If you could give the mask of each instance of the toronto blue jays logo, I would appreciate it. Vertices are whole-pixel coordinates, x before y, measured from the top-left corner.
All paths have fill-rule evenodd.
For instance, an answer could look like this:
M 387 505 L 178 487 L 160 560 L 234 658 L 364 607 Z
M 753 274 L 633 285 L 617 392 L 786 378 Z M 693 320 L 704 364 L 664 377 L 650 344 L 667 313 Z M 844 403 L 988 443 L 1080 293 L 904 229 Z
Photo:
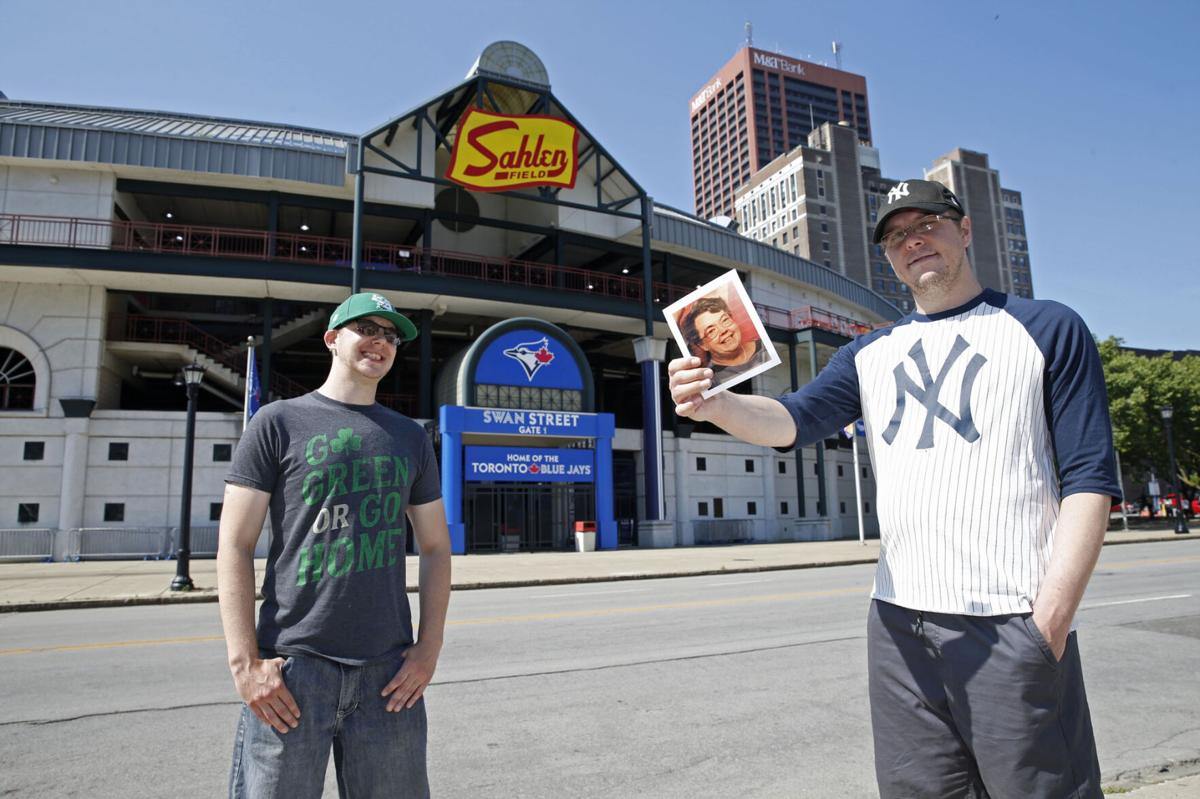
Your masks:
M 524 370 L 527 378 L 531 383 L 538 371 L 553 361 L 555 355 L 549 349 L 547 336 L 538 340 L 521 343 L 503 351 L 504 355 L 517 361 Z
M 907 353 L 915 364 L 922 382 L 919 386 L 909 375 L 903 362 L 897 364 L 893 371 L 896 384 L 896 408 L 888 426 L 881 436 L 886 443 L 892 445 L 905 415 L 907 395 L 911 394 L 927 411 L 916 449 L 928 449 L 934 447 L 933 436 L 934 418 L 939 419 L 948 425 L 966 441 L 972 443 L 981 437 L 974 424 L 970 404 L 972 389 L 979 372 L 988 359 L 977 352 L 967 364 L 959 394 L 959 406 L 957 415 L 941 404 L 938 398 L 952 366 L 970 345 L 961 335 L 956 337 L 956 341 L 936 377 L 932 377 L 923 348 L 922 342 L 918 340 Z

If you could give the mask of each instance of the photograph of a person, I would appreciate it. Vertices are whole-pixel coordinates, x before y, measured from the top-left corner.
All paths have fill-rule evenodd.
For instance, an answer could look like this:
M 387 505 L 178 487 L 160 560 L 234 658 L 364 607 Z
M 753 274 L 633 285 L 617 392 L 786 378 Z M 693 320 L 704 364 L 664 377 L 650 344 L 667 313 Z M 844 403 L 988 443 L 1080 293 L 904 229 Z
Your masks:
M 701 358 L 702 366 L 713 369 L 713 386 L 701 393 L 706 398 L 759 374 L 780 363 L 780 359 L 736 271 L 731 270 L 667 307 L 663 312 L 681 353 Z

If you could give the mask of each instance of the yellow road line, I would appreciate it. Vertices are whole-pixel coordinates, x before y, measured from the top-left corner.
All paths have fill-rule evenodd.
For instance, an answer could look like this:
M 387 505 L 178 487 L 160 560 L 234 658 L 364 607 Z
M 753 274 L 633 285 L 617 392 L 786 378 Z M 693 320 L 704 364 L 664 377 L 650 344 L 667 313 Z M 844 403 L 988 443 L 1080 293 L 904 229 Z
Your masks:
M 1194 562 L 1200 561 L 1200 556 L 1180 556 L 1182 557 L 1125 561 L 1108 564 L 1097 564 L 1097 570 L 1118 569 L 1123 569 L 1151 565 L 1173 565 L 1181 563 Z
M 600 608 L 507 616 L 488 617 L 448 620 L 447 626 L 479 625 L 486 624 L 537 621 L 637 614 L 668 610 L 689 609 L 796 600 L 801 599 L 840 596 L 850 594 L 869 595 L 869 587 L 858 586 L 854 587 L 821 591 L 800 592 L 667 603 L 611 608 Z
M 869 595 L 869 587 L 857 586 L 838 589 L 676 602 L 612 608 L 593 608 L 504 616 L 452 619 L 447 621 L 447 626 L 468 626 L 545 621 L 578 618 L 593 618 L 651 613 L 668 610 L 682 610 L 778 602 L 859 594 L 865 597 Z M 115 648 L 211 642 L 223 640 L 221 635 L 202 636 L 92 643 L 53 646 L 0 649 L 0 656 L 109 649 Z M 1099 565 L 1099 569 L 1124 569 L 1142 566 L 1167 565 L 1200 561 L 1200 555 L 1171 558 L 1138 560 Z
M 628 607 L 584 609 L 569 611 L 449 620 L 446 625 L 461 626 L 542 621 L 561 619 L 611 616 L 646 613 L 664 610 L 675 610 L 804 599 L 855 594 L 867 595 L 869 589 L 861 586 L 857 587 L 821 591 L 803 592 L 680 602 Z M 223 640 L 223 635 L 200 636 L 106 642 L 38 647 L 0 649 L 0 656 L 109 649 L 113 648 L 213 642 Z
M 37 647 L 0 649 L 0 656 L 51 652 L 82 651 L 114 648 L 174 644 L 207 642 L 223 640 L 223 636 L 218 635 L 201 636 L 107 642 Z

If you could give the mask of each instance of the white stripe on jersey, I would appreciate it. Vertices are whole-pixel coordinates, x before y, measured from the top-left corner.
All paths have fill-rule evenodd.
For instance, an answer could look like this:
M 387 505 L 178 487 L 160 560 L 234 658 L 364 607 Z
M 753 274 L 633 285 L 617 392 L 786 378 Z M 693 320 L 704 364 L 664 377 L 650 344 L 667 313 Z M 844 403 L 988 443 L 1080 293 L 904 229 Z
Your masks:
M 871 458 L 876 467 L 881 534 L 881 553 L 872 597 L 910 608 L 975 616 L 1030 612 L 1049 559 L 1060 499 L 1046 415 L 1044 388 L 1045 357 L 1023 325 L 1004 310 L 983 302 L 961 314 L 941 320 L 918 320 L 901 325 L 863 346 L 855 359 Z

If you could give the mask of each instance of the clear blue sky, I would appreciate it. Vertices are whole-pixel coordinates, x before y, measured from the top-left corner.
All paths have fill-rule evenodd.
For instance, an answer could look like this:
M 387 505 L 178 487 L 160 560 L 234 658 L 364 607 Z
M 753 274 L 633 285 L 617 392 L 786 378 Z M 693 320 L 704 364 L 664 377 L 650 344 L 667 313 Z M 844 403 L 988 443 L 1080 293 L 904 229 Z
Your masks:
M 988 153 L 1005 186 L 1024 192 L 1035 294 L 1075 306 L 1098 336 L 1120 335 L 1132 347 L 1200 349 L 1200 199 L 1200 52 L 1193 41 L 1200 26 L 1200 4 L 1193 0 L 1128 2 L 1023 0 L 961 0 L 939 4 L 667 1 L 414 2 L 278 0 L 121 0 L 0 0 L 0 87 L 10 98 L 211 114 L 359 133 L 458 83 L 486 43 L 514 39 L 534 49 L 547 66 L 555 94 L 657 200 L 691 210 L 688 98 L 742 45 L 744 22 L 753 22 L 755 46 L 832 65 L 831 40 L 844 43 L 843 67 L 867 77 L 873 134 L 888 177 L 918 177 L 934 158 L 958 146 Z

